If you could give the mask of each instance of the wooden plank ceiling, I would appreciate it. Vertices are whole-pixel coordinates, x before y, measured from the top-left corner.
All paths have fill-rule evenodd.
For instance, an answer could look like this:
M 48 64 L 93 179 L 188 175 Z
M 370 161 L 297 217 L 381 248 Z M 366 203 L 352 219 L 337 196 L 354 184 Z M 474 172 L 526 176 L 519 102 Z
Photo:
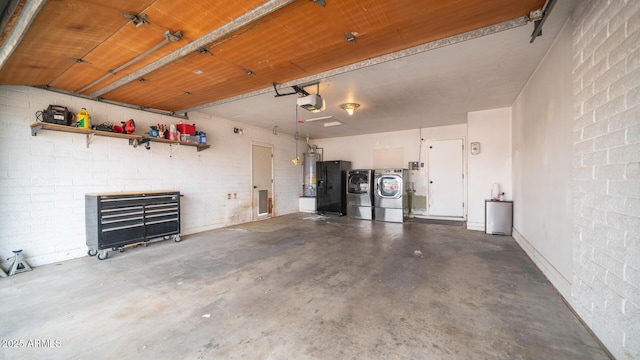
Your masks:
M 0 71 L 0 84 L 43 86 L 143 107 L 171 111 L 177 111 L 269 87 L 273 83 L 283 83 L 461 33 L 520 17 L 544 6 L 545 0 L 463 0 L 453 1 L 431 0 L 325 0 L 326 6 L 310 0 L 294 1 L 204 46 L 211 54 L 190 51 L 159 67 L 155 62 L 264 4 L 262 0 L 227 1 L 222 0 L 64 0 L 46 2 L 21 42 Z M 114 74 L 109 73 L 165 40 L 163 33 L 168 30 L 172 33 L 180 31 L 183 37 L 177 41 L 171 41 Z M 100 90 L 106 86 L 150 64 L 154 70 L 106 92 Z M 124 14 L 145 14 L 148 23 L 137 27 Z M 356 34 L 356 42 L 347 41 L 345 33 Z

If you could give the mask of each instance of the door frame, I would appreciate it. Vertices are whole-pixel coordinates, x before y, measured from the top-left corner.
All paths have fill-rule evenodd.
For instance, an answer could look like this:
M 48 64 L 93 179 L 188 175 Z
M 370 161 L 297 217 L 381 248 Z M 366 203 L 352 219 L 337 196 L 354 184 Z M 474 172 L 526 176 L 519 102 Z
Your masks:
M 273 210 L 275 202 L 275 193 L 274 188 L 275 182 L 274 173 L 274 145 L 269 143 L 258 141 L 252 140 L 250 144 L 250 170 L 251 182 L 250 186 L 251 198 L 251 206 L 250 208 L 252 221 L 263 220 L 274 216 L 274 212 Z M 267 211 L 267 214 L 260 216 L 257 210 L 254 206 L 258 200 L 257 197 L 258 195 L 254 187 L 254 168 L 253 164 L 254 156 L 254 146 L 258 146 L 262 147 L 269 148 L 271 152 L 271 181 L 270 192 L 272 200 L 271 204 L 272 208 L 271 212 Z

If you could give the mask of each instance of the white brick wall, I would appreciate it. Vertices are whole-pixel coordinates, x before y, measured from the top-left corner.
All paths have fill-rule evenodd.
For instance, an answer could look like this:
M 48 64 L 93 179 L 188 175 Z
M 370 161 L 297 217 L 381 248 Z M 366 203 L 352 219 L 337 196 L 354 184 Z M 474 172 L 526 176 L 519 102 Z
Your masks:
M 0 89 L 0 265 L 6 269 L 8 265 L 4 260 L 12 255 L 11 250 L 22 248 L 29 263 L 34 266 L 86 255 L 84 194 L 96 192 L 176 189 L 185 195 L 182 199 L 182 234 L 188 234 L 239 223 L 251 221 L 251 141 L 273 144 L 275 181 L 274 213 L 280 215 L 297 211 L 302 179 L 301 168 L 293 165 L 290 160 L 295 155 L 295 139 L 283 134 L 275 136 L 271 131 L 244 125 L 245 135 L 232 135 L 232 129 L 237 123 L 196 112 L 190 114 L 190 123 L 195 123 L 198 129 L 207 132 L 210 149 L 200 152 L 191 147 L 152 143 L 150 149 L 129 147 L 127 140 L 95 136 L 87 149 L 84 135 L 41 130 L 36 137 L 31 136 L 29 125 L 35 121 L 35 112 L 44 109 L 50 104 L 61 104 L 76 112 L 86 106 L 95 123 L 107 121 L 114 123 L 134 118 L 140 134 L 148 131 L 150 125 L 158 123 L 177 123 L 178 119 L 26 87 L 2 87 Z M 237 199 L 227 200 L 227 193 L 237 193 Z
M 640 134 L 640 1 L 630 0 L 603 1 L 593 0 L 582 2 L 575 15 L 576 21 L 573 37 L 575 114 L 574 119 L 574 161 L 573 192 L 575 204 L 574 267 L 570 302 L 581 316 L 617 359 L 640 359 Z

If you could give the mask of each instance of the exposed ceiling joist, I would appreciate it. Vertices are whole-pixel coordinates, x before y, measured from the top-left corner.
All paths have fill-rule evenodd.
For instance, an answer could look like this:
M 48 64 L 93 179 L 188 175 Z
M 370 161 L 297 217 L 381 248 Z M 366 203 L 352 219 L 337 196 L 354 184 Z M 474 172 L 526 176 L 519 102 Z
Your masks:
M 165 39 L 151 48 L 145 51 L 133 59 L 118 67 L 114 69 L 110 69 L 104 76 L 87 85 L 83 88 L 77 92 L 82 93 L 87 90 L 98 84 L 110 76 L 116 74 L 120 71 L 138 62 L 151 53 L 157 50 L 170 42 L 174 42 L 179 41 L 182 37 L 182 33 L 178 31 L 174 33 L 166 29 L 162 34 Z
M 0 68 L 2 68 L 21 41 L 26 32 L 40 11 L 46 0 L 33 0 L 26 2 L 18 17 L 18 18 L 12 29 L 11 33 L 3 43 L 0 49 Z
M 195 51 L 201 52 L 200 49 L 209 44 L 241 28 L 250 24 L 267 15 L 272 13 L 289 4 L 296 0 L 270 0 L 264 4 L 248 12 L 234 20 L 193 41 L 152 63 L 90 94 L 90 96 L 96 98 L 100 96 L 124 85 L 179 59 Z

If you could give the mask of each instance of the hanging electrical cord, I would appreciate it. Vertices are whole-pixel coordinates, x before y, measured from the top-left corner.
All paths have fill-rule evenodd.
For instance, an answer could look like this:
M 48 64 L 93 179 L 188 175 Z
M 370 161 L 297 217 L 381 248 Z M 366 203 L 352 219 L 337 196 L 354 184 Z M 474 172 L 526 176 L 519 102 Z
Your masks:
M 295 117 L 296 125 L 295 140 L 296 144 L 295 146 L 296 150 L 295 153 L 296 157 L 291 161 L 296 165 L 298 165 L 299 161 L 298 144 L 299 133 L 298 132 L 298 122 L 299 124 L 298 118 L 299 114 L 298 113 L 298 106 L 296 102 L 295 108 L 296 106 Z
M 421 128 L 419 128 L 419 138 L 420 136 L 419 143 L 419 150 L 418 163 L 418 167 L 421 167 L 422 162 L 421 161 L 422 145 L 423 139 L 421 133 Z

